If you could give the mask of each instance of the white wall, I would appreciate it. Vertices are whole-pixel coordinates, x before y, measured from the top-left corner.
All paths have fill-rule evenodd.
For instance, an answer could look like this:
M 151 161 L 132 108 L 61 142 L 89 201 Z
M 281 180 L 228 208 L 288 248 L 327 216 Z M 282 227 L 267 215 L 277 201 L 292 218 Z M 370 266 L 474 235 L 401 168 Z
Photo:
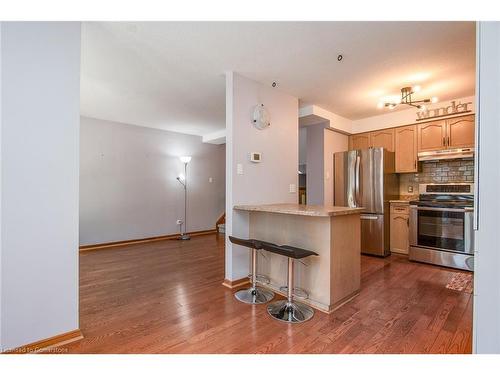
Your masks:
M 8 349 L 74 330 L 78 328 L 78 194 L 80 43 L 80 23 L 40 22 L 9 22 L 2 24 L 1 45 L 1 133 L 1 232 L 1 340 L 2 350 Z
M 306 200 L 308 205 L 322 205 L 324 200 L 324 136 L 325 126 L 328 126 L 328 123 L 306 126 L 307 132 L 307 151 L 306 149 L 307 158 L 306 195 Z
M 416 123 L 417 115 L 417 110 L 414 108 L 404 110 L 396 111 L 352 121 L 352 134 L 370 131 Z M 453 99 L 457 105 L 459 102 L 463 103 L 472 102 L 471 109 L 473 114 L 475 111 L 475 96 L 470 96 L 468 97 Z M 451 102 L 451 100 L 428 105 L 429 108 L 439 108 L 449 106 Z
M 324 129 L 324 201 L 323 205 L 333 205 L 334 179 L 334 171 L 333 154 L 337 152 L 348 151 L 348 136 L 329 129 Z
M 475 240 L 474 307 L 474 352 L 479 353 L 500 353 L 500 228 L 498 217 L 500 210 L 498 191 L 500 184 L 500 150 L 498 146 L 500 142 L 500 100 L 498 94 L 500 90 L 500 22 L 479 22 L 477 37 L 479 74 L 478 79 L 478 114 L 477 118 L 479 123 L 476 146 L 479 152 L 477 170 L 478 181 L 476 185 L 476 207 L 479 217 Z
M 307 126 L 307 189 L 306 191 L 308 204 L 329 205 L 333 205 L 333 191 L 334 175 L 333 154 L 337 152 L 348 151 L 348 136 L 333 130 L 326 123 L 317 125 Z
M 346 118 L 324 109 L 318 106 L 314 105 L 310 105 L 300 108 L 299 112 L 300 122 L 301 125 L 315 125 L 321 123 L 325 121 L 329 123 L 329 127 L 339 132 L 350 134 L 352 130 L 352 120 Z
M 302 164 L 306 164 L 307 160 L 307 127 L 300 127 L 299 130 L 299 165 Z
M 239 204 L 266 203 L 298 203 L 298 194 L 289 192 L 289 184 L 298 185 L 298 99 L 282 92 L 278 89 L 263 85 L 232 72 L 227 72 L 226 77 L 226 223 L 226 234 L 240 236 L 248 236 L 248 218 L 246 214 L 233 211 L 233 206 Z M 226 279 L 235 280 L 248 275 L 248 249 L 232 245 L 226 237 Z M 271 126 L 263 130 L 254 128 L 251 120 L 254 107 L 262 103 L 269 109 L 271 118 Z M 256 164 L 249 162 L 249 153 L 252 151 L 262 152 L 262 162 Z M 243 164 L 243 176 L 236 173 L 237 164 Z
M 151 237 L 179 233 L 176 219 L 182 219 L 184 215 L 184 190 L 176 178 L 184 168 L 178 157 L 182 155 L 191 155 L 192 159 L 188 166 L 188 203 L 187 232 L 213 229 L 218 218 L 224 213 L 225 195 L 225 146 L 202 143 L 202 137 L 83 117 L 81 118 L 80 159 L 80 244 L 84 245 Z
M 2 127 L 3 129 L 2 121 L 3 117 L 2 112 L 2 65 L 2 30 L 3 24 L 4 23 L 0 22 L 0 352 L 3 348 L 2 343 L 2 287 L 2 230 L 2 201 L 1 197 L 2 193 L 2 146 Z

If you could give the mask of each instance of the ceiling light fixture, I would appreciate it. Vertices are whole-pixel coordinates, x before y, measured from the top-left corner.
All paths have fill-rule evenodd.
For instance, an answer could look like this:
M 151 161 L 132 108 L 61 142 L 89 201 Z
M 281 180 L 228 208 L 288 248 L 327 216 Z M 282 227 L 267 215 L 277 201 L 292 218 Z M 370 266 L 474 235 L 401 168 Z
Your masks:
M 379 108 L 387 107 L 390 109 L 394 109 L 397 105 L 404 104 L 415 107 L 422 110 L 426 108 L 422 103 L 431 103 L 429 102 L 436 103 L 438 100 L 436 96 L 430 99 L 428 98 L 420 100 L 413 100 L 411 95 L 421 90 L 421 86 L 415 86 L 413 87 L 403 87 L 401 90 L 401 97 L 400 101 L 386 102 L 379 102 L 377 106 Z

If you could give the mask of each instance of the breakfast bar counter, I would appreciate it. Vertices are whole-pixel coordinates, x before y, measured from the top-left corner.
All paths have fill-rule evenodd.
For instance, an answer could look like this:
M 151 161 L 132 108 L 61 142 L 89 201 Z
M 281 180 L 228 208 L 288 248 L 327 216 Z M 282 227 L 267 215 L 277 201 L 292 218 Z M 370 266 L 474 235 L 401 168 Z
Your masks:
M 295 269 L 295 286 L 306 291 L 309 295 L 307 299 L 296 298 L 324 312 L 332 311 L 358 294 L 360 287 L 360 235 L 361 225 L 360 220 L 361 208 L 290 204 L 265 204 L 261 205 L 234 205 L 234 210 L 248 215 L 249 237 L 282 245 L 289 245 L 307 249 L 316 252 L 320 256 L 308 257 L 302 264 L 297 262 Z M 287 284 L 287 261 L 286 257 L 260 250 L 261 254 L 258 259 L 258 273 L 268 278 L 271 282 L 265 286 L 282 295 L 287 294 L 279 288 Z

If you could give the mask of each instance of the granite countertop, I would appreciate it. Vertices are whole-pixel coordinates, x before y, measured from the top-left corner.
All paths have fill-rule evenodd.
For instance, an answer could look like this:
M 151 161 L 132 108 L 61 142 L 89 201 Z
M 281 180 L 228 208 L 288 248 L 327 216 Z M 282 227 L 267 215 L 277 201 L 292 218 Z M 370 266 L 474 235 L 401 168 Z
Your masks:
M 418 195 L 403 195 L 399 197 L 399 199 L 390 200 L 389 202 L 391 203 L 408 204 L 409 204 L 409 201 L 416 200 L 420 199 Z
M 246 205 L 238 205 L 234 206 L 235 210 L 263 212 L 308 216 L 325 217 L 339 216 L 344 215 L 357 214 L 362 212 L 364 208 L 355 208 L 336 206 L 307 205 L 280 203 L 278 204 Z

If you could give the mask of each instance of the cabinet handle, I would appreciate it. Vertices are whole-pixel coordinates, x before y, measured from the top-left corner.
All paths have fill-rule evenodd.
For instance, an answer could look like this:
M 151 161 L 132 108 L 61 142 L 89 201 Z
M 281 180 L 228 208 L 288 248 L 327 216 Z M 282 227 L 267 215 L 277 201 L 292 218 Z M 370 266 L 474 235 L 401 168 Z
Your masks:
M 417 161 L 415 158 L 414 163 L 414 170 L 417 170 Z
M 447 146 L 450 146 L 450 138 L 448 135 L 447 142 Z
M 443 137 L 443 146 L 446 146 L 446 137 Z
M 409 228 L 409 216 L 407 219 L 407 225 Z

